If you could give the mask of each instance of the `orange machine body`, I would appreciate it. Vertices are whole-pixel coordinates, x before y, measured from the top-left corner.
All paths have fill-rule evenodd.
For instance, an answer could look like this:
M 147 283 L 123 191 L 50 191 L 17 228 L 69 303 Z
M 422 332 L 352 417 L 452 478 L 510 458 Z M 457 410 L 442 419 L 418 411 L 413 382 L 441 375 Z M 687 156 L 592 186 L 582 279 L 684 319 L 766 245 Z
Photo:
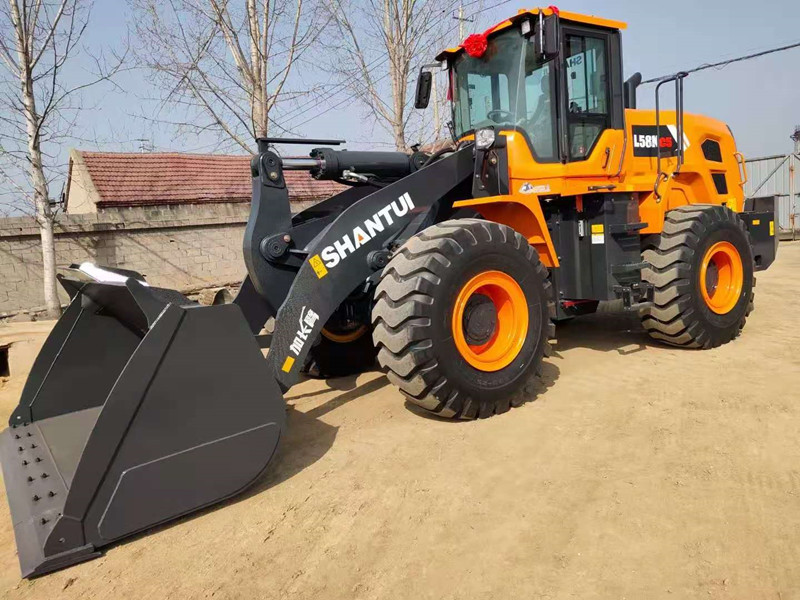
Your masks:
M 505 137 L 508 157 L 508 194 L 472 198 L 458 202 L 453 206 L 470 208 L 490 220 L 510 225 L 522 233 L 537 249 L 544 264 L 549 267 L 560 266 L 542 207 L 543 203 L 571 198 L 580 206 L 587 195 L 610 192 L 635 194 L 638 199 L 639 220 L 647 225 L 639 233 L 661 233 L 666 212 L 681 205 L 698 203 L 724 205 L 737 212 L 744 210 L 743 184 L 747 180 L 744 160 L 737 150 L 733 135 L 725 123 L 705 116 L 687 113 L 683 114 L 683 164 L 678 168 L 678 156 L 662 152 L 660 178 L 656 153 L 644 157 L 635 150 L 642 145 L 652 144 L 654 136 L 643 137 L 635 131 L 642 126 L 653 128 L 656 124 L 656 111 L 625 108 L 623 128 L 607 128 L 600 134 L 588 156 L 579 161 L 537 162 L 525 135 L 513 128 L 500 129 L 499 135 Z M 560 20 L 603 31 L 623 29 L 626 24 L 594 17 L 561 12 Z M 673 143 L 678 130 L 676 110 L 661 110 L 659 119 L 664 139 Z M 505 20 L 485 33 L 490 36 L 511 27 L 521 15 L 553 15 L 553 8 L 522 11 L 513 19 Z M 465 48 L 459 47 L 444 51 L 438 57 L 453 62 Z M 474 131 L 464 134 L 460 141 L 474 138 Z M 716 149 L 710 153 L 703 148 L 709 144 Z
M 724 123 L 704 116 L 684 114 L 684 163 L 676 175 L 677 157 L 667 156 L 661 158 L 661 167 L 665 177 L 659 184 L 656 194 L 657 157 L 634 157 L 634 125 L 656 125 L 654 110 L 627 109 L 625 113 L 626 131 L 608 129 L 603 132 L 589 157 L 584 161 L 564 163 L 537 163 L 524 136 L 514 131 L 503 131 L 508 143 L 510 194 L 466 200 L 456 203 L 455 207 L 469 207 L 488 219 L 510 225 L 525 235 L 537 249 L 543 262 L 550 267 L 558 266 L 558 259 L 554 251 L 541 206 L 543 201 L 550 201 L 556 198 L 573 197 L 580 203 L 585 195 L 609 191 L 636 193 L 639 200 L 640 220 L 648 224 L 642 234 L 661 233 L 666 212 L 681 205 L 698 203 L 725 205 L 737 212 L 743 211 L 744 202 L 743 186 L 746 180 L 744 161 L 738 152 L 732 134 Z M 722 161 L 707 160 L 703 152 L 703 143 L 709 140 L 718 142 Z M 675 111 L 662 111 L 661 119 L 665 133 L 675 126 Z M 719 193 L 713 178 L 713 174 L 724 175 L 727 185 L 727 193 Z M 539 190 L 535 193 L 520 193 L 525 189 Z

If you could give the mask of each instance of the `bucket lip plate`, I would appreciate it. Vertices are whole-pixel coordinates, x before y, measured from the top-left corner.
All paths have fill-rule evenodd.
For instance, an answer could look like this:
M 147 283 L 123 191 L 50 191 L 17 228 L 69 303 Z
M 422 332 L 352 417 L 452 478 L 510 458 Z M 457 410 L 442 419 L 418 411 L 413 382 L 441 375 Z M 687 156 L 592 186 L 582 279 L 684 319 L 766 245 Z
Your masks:
M 44 544 L 63 511 L 68 491 L 36 423 L 4 429 L 0 434 L 0 461 L 12 523 L 14 530 L 18 557 L 23 578 L 37 574 L 45 563 L 56 558 L 44 556 Z M 74 553 L 78 549 L 70 548 L 65 553 Z M 34 482 L 28 482 L 28 477 L 34 477 Z M 49 475 L 44 479 L 40 478 L 43 473 Z M 30 448 L 30 444 L 36 444 L 37 448 Z M 23 447 L 23 452 L 18 451 L 18 447 Z M 51 491 L 55 494 L 49 497 Z

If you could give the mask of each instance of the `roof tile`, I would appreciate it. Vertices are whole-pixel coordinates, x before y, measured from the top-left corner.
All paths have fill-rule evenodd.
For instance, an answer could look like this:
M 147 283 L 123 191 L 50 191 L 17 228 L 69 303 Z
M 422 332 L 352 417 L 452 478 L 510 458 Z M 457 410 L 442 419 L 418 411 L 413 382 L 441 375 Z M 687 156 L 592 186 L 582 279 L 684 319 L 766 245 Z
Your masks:
M 112 153 L 83 151 L 81 154 L 99 195 L 98 207 L 144 206 L 191 203 L 248 202 L 251 198 L 250 156 L 212 155 L 173 153 Z M 322 200 L 341 191 L 346 187 L 332 181 L 319 181 L 312 178 L 309 173 L 302 171 L 285 171 L 291 201 Z

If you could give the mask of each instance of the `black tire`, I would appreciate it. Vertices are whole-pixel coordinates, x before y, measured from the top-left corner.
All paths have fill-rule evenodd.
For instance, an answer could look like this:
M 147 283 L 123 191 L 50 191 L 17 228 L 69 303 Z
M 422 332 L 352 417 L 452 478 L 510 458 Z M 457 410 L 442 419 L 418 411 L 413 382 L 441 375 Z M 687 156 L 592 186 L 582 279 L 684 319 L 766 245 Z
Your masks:
M 669 211 L 666 216 L 662 234 L 646 237 L 643 258 L 650 266 L 642 270 L 642 279 L 655 286 L 654 304 L 641 310 L 640 317 L 645 328 L 652 337 L 672 345 L 693 348 L 713 348 L 730 341 L 739 335 L 753 306 L 755 278 L 751 241 L 746 226 L 737 214 L 726 207 L 715 205 L 688 205 Z M 723 315 L 713 311 L 703 297 L 700 279 L 702 263 L 707 251 L 718 242 L 728 242 L 734 246 L 742 261 L 742 286 L 740 295 L 731 309 Z
M 348 376 L 375 369 L 377 350 L 372 342 L 370 314 L 375 286 L 371 282 L 366 287 L 362 285 L 349 296 L 330 317 L 318 338 L 310 350 L 303 370 L 309 377 L 323 379 Z
M 532 398 L 536 391 L 533 378 L 540 373 L 543 357 L 551 354 L 550 339 L 554 337 L 555 327 L 551 320 L 556 315 L 547 269 L 542 265 L 534 248 L 518 233 L 504 225 L 476 219 L 458 219 L 437 224 L 411 238 L 398 250 L 382 273 L 372 314 L 374 343 L 379 348 L 378 361 L 386 369 L 389 378 L 411 402 L 442 417 L 473 419 L 499 414 Z M 474 276 L 485 271 L 500 271 L 513 278 L 521 288 L 528 306 L 529 323 L 522 347 L 510 364 L 496 371 L 479 370 L 469 364 L 457 350 L 451 326 L 455 300 L 464 284 Z
M 332 340 L 323 333 L 319 336 L 319 340 L 310 350 L 304 370 L 310 378 L 324 379 L 348 376 L 357 374 L 374 369 L 377 350 L 372 342 L 371 329 L 367 324 L 363 333 L 355 340 L 343 343 Z

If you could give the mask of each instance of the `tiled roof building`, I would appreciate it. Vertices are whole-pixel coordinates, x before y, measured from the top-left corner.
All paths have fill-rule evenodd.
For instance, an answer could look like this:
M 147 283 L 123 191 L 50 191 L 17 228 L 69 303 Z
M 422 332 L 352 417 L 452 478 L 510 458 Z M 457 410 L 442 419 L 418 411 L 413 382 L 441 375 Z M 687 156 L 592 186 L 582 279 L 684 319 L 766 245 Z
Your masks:
M 95 212 L 104 208 L 185 204 L 226 203 L 250 202 L 252 190 L 249 156 L 167 153 L 118 153 L 71 150 L 70 155 L 68 183 L 65 193 L 65 210 L 72 214 Z M 291 202 L 310 202 L 322 200 L 342 190 L 344 186 L 331 181 L 317 181 L 304 171 L 285 171 Z

